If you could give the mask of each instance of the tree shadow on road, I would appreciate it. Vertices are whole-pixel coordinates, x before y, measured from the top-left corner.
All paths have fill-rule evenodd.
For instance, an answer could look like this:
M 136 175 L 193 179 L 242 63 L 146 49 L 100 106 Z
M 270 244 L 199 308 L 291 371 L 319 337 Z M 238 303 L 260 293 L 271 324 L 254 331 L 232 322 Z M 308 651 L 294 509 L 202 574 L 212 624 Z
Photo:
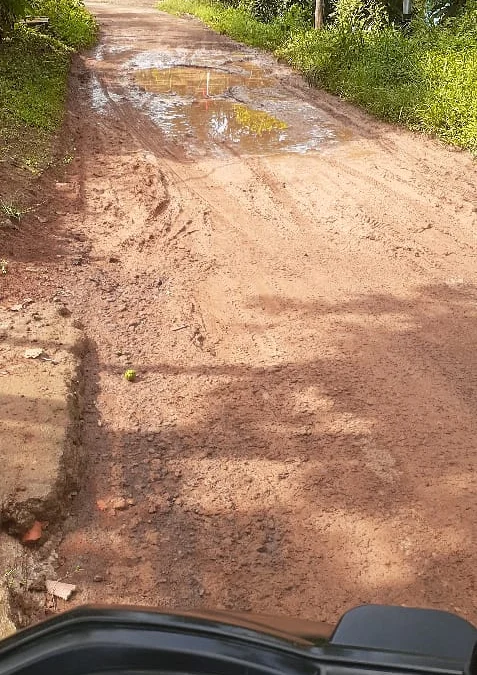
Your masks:
M 100 426 L 94 408 L 87 419 L 85 441 L 90 460 L 91 487 L 79 498 L 62 551 L 66 566 L 76 559 L 89 570 L 82 578 L 86 600 L 124 600 L 170 607 L 221 607 L 335 620 L 344 609 L 363 602 L 389 602 L 446 608 L 476 620 L 472 589 L 475 583 L 476 555 L 474 544 L 476 400 L 474 386 L 477 370 L 473 340 L 477 323 L 477 288 L 458 284 L 420 287 L 413 296 L 366 295 L 338 305 L 263 298 L 252 300 L 266 306 L 264 320 L 295 316 L 315 325 L 319 337 L 323 318 L 333 314 L 335 355 L 261 368 L 224 364 L 186 368 L 169 363 L 138 363 L 142 378 L 161 377 L 164 384 L 202 380 L 201 392 L 189 417 L 179 409 L 175 420 L 165 417 L 159 400 L 148 429 L 128 428 L 129 396 L 141 396 L 140 389 L 124 389 L 124 432 Z M 125 511 L 108 508 L 98 512 L 97 502 L 121 494 L 134 500 Z M 121 373 L 119 368 L 91 357 L 88 376 Z M 88 583 L 94 573 L 104 574 L 105 586 Z

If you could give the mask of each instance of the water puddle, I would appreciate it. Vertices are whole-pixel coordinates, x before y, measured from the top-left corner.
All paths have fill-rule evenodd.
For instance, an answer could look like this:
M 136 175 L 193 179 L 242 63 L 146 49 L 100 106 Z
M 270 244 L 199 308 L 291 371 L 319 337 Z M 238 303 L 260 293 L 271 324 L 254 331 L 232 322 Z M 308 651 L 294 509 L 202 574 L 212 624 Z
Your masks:
M 305 102 L 287 99 L 286 94 L 279 91 L 278 82 L 252 63 L 241 61 L 218 68 L 209 68 L 198 66 L 179 66 L 138 70 L 135 74 L 137 87 L 133 95 L 133 102 L 144 110 L 172 141 L 182 143 L 189 153 L 209 151 L 213 145 L 216 150 L 221 144 L 237 146 L 240 151 L 256 154 L 262 152 L 290 152 L 303 153 L 321 148 L 323 142 L 336 140 L 336 133 L 324 124 L 317 109 Z
M 159 69 L 155 68 L 139 71 L 136 76 L 136 81 L 147 91 L 159 94 L 168 94 L 195 98 L 199 99 L 223 95 L 233 87 L 245 87 L 249 89 L 269 87 L 272 83 L 271 79 L 265 76 L 261 70 L 251 64 L 242 63 L 243 74 L 222 70 L 188 66 Z
M 175 139 L 182 137 L 187 139 L 187 144 L 191 150 L 193 146 L 203 147 L 212 141 L 215 145 L 226 144 L 240 145 L 242 151 L 254 152 L 259 148 L 264 151 L 271 151 L 279 149 L 285 139 L 287 124 L 265 112 L 253 110 L 246 106 L 232 101 L 217 99 L 218 100 L 197 101 L 184 105 L 178 105 L 173 108 L 164 108 L 159 114 L 153 115 L 166 133 Z

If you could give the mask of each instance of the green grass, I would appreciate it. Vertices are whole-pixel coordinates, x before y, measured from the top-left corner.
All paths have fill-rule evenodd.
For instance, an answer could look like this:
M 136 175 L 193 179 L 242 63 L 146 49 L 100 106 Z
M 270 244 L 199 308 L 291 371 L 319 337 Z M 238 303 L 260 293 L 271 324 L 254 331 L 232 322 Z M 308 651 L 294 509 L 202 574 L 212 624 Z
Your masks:
M 277 21 L 265 24 L 254 18 L 244 10 L 240 8 L 226 7 L 217 2 L 209 0 L 163 0 L 158 4 L 158 8 L 163 11 L 178 15 L 185 14 L 191 14 L 197 16 L 213 29 L 220 33 L 226 34 L 233 38 L 246 44 L 270 50 L 274 50 L 280 46 L 286 37 L 286 33 L 282 25 Z
M 312 84 L 323 87 L 360 105 L 381 118 L 405 124 L 412 129 L 434 134 L 449 143 L 477 152 L 477 40 L 461 45 L 452 33 L 445 34 L 442 29 L 422 29 L 408 38 L 392 26 L 382 30 L 348 34 L 332 28 L 319 32 L 312 31 L 294 36 L 277 50 L 277 54 L 302 72 Z
M 335 25 L 320 31 L 311 30 L 292 13 L 266 24 L 260 22 L 242 9 L 226 7 L 216 0 L 162 0 L 157 8 L 176 14 L 189 13 L 197 16 L 214 29 L 244 43 L 272 51 L 302 73 L 311 84 L 324 88 L 363 107 L 383 119 L 402 123 L 413 129 L 436 135 L 445 141 L 477 153 L 477 4 L 470 5 L 467 14 L 443 27 L 415 26 L 412 34 L 406 35 L 392 27 L 372 31 L 350 30 Z
M 23 29 L 15 31 L 12 38 L 0 43 L 0 109 L 8 121 L 49 130 L 55 129 L 61 123 L 65 90 L 65 82 L 69 66 L 70 50 L 62 44 L 32 30 Z
M 45 33 L 18 25 L 9 37 L 0 42 L 0 166 L 28 169 L 34 172 L 40 171 L 50 163 L 52 155 L 52 140 L 63 120 L 68 77 L 71 55 L 75 49 L 93 44 L 96 34 L 96 23 L 77 0 L 39 0 L 33 4 L 35 13 L 50 16 L 50 25 Z
M 1 143 L 0 162 L 10 162 L 25 167 L 30 167 L 34 170 L 48 164 L 50 157 L 50 136 L 62 122 L 67 79 L 70 59 L 70 49 L 64 45 L 49 37 L 28 29 L 22 28 L 16 30 L 11 37 L 0 43 L 0 137 Z

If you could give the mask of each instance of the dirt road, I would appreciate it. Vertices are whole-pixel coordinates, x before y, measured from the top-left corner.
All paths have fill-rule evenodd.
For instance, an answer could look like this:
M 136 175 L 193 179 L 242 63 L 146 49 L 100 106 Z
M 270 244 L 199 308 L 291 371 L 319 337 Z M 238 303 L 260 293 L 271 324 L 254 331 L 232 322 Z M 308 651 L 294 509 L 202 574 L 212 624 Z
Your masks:
M 61 572 L 78 584 L 77 602 L 127 602 L 186 608 L 204 606 L 289 614 L 331 621 L 352 605 L 371 601 L 449 608 L 477 622 L 477 490 L 476 467 L 477 409 L 477 171 L 469 156 L 376 121 L 331 96 L 309 89 L 296 75 L 272 59 L 211 32 L 195 20 L 157 13 L 150 2 L 90 2 L 102 25 L 100 47 L 75 64 L 69 121 L 77 153 L 46 212 L 48 220 L 35 242 L 39 274 L 24 276 L 22 293 L 60 294 L 83 321 L 92 346 L 87 362 L 84 440 L 90 464 L 85 488 L 74 501 L 60 550 Z M 122 378 L 127 366 L 139 373 L 134 385 Z M 25 248 L 19 259 L 31 266 L 32 249 Z

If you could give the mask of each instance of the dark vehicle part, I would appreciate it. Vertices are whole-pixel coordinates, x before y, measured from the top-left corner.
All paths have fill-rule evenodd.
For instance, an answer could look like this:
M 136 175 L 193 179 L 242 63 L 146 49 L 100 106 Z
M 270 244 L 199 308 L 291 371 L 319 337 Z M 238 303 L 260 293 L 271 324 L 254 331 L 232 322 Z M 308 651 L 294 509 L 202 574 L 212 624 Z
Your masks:
M 174 675 L 397 675 L 411 674 L 460 675 L 477 675 L 477 629 L 459 617 L 440 611 L 368 605 L 346 612 L 334 630 L 326 625 L 305 621 L 222 612 L 171 615 L 141 608 L 86 607 L 68 612 L 18 633 L 0 643 L 0 675 L 129 675 Z

